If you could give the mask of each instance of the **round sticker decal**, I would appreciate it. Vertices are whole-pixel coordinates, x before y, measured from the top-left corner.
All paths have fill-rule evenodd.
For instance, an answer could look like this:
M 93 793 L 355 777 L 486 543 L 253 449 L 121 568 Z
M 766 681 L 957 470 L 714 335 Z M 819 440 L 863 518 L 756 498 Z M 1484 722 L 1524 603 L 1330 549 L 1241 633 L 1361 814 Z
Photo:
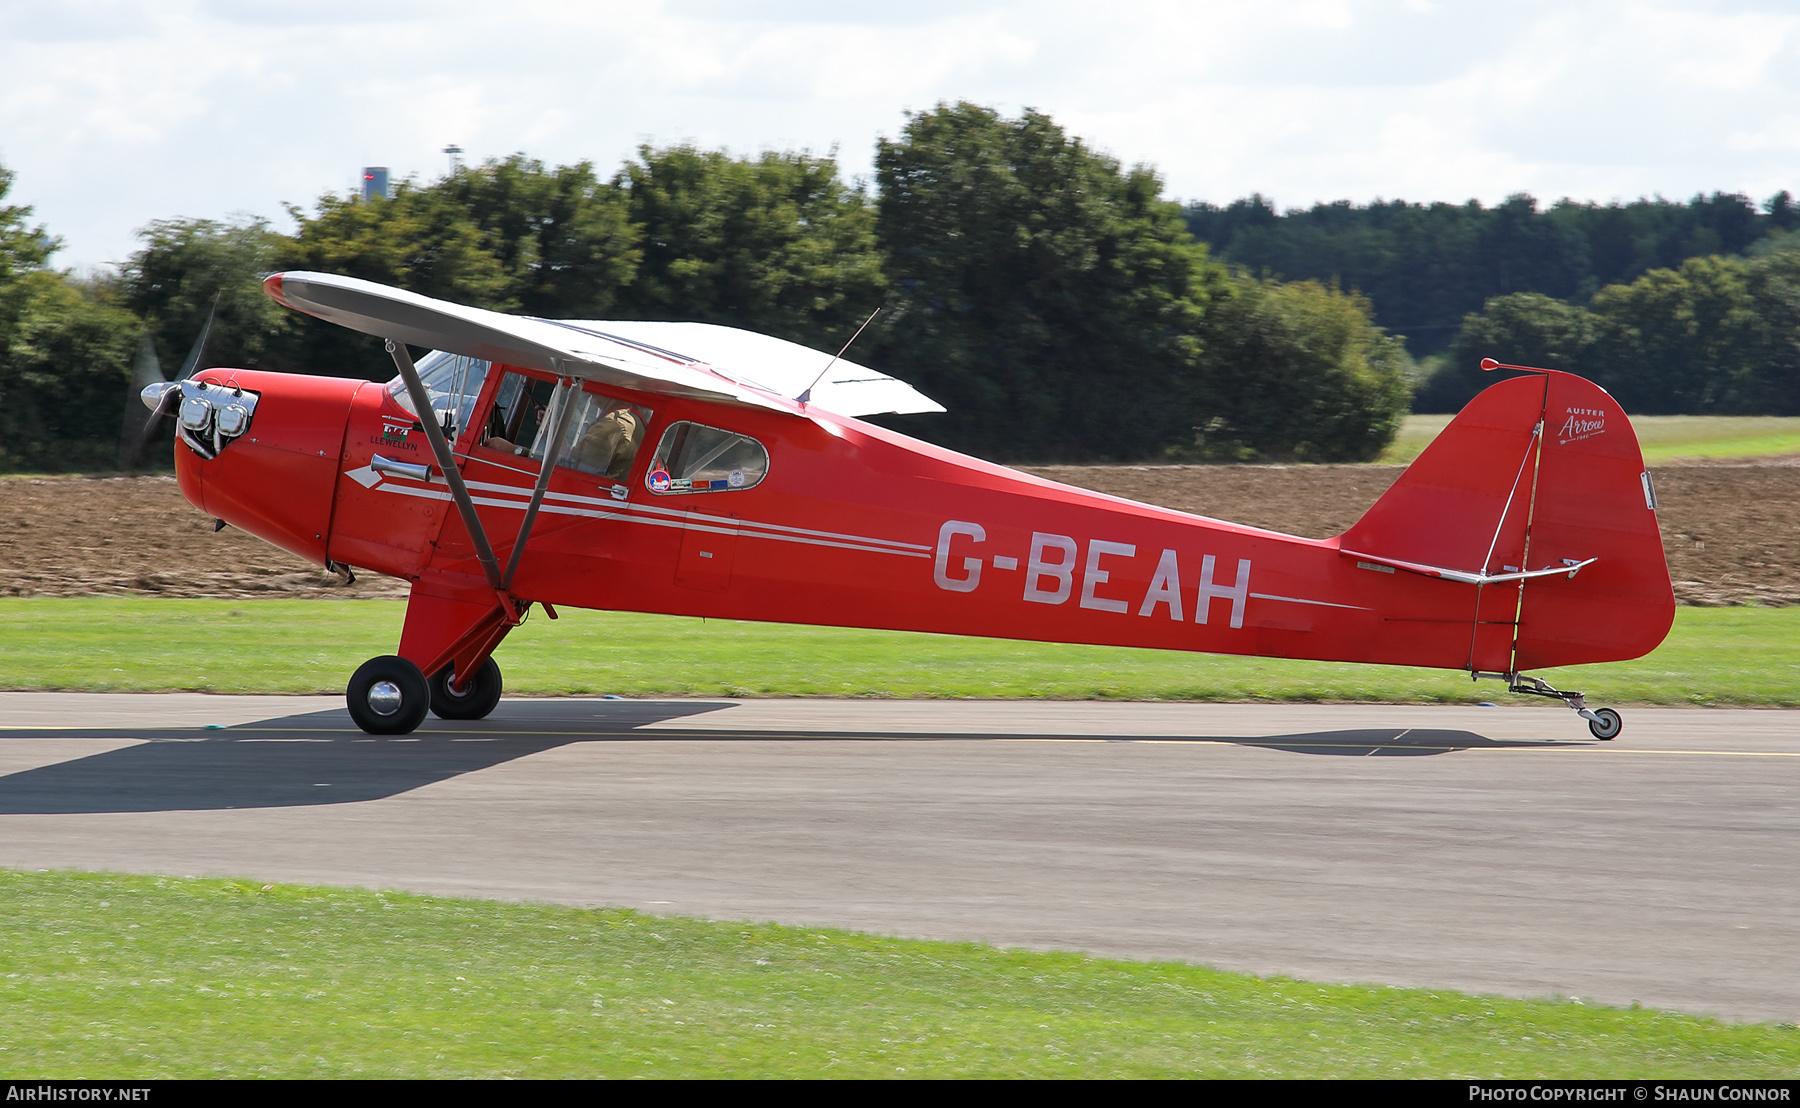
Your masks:
M 672 483 L 670 475 L 666 470 L 660 468 L 653 471 L 648 475 L 647 482 L 648 486 L 651 491 L 660 493 L 669 491 Z
M 732 488 L 740 488 L 744 486 L 746 479 L 744 471 L 740 469 L 732 469 L 728 475 L 728 485 Z

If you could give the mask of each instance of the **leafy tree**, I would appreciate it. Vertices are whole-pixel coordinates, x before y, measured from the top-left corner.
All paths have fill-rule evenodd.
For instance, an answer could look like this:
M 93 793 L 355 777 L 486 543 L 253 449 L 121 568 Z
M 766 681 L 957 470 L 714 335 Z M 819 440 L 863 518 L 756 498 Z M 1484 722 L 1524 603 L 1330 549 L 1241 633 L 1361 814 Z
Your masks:
M 0 464 L 10 468 L 53 470 L 110 468 L 117 453 L 121 405 L 128 401 L 131 363 L 141 326 L 132 313 L 100 302 L 64 274 L 38 268 L 0 286 L 0 315 L 6 322 L 0 329 Z
M 280 251 L 281 267 L 329 272 L 384 283 L 426 295 L 497 310 L 514 309 L 507 272 L 488 247 L 487 238 L 462 206 L 440 189 L 418 188 L 405 182 L 392 199 L 326 195 L 317 201 L 316 214 L 309 218 L 295 208 L 289 211 L 301 224 L 298 235 Z
M 1318 462 L 1368 461 L 1393 439 L 1410 401 L 1409 361 L 1400 342 L 1371 323 L 1367 301 L 1312 282 L 1280 283 L 1243 277 L 1234 282 L 1228 295 L 1215 295 L 1207 314 L 1205 395 L 1199 410 L 1206 414 L 1191 449 L 1200 456 L 1233 461 L 1271 458 Z
M 1422 412 L 1455 412 L 1496 380 L 1513 374 L 1484 372 L 1478 367 L 1481 359 L 1490 357 L 1501 363 L 1562 370 L 1594 376 L 1592 357 L 1596 335 L 1596 321 L 1588 310 L 1539 293 L 1517 293 L 1490 298 L 1481 313 L 1468 315 L 1439 371 L 1423 384 L 1414 400 L 1413 409 Z
M 680 146 L 657 150 L 646 147 L 615 179 L 626 195 L 630 221 L 641 233 L 642 258 L 635 281 L 620 294 L 620 312 L 630 318 L 703 321 L 744 327 L 819 347 L 838 348 L 882 301 L 885 286 L 871 208 L 863 193 L 842 183 L 833 160 L 804 153 L 765 153 L 755 159 L 733 159 L 723 152 Z
M 295 207 L 289 212 L 300 224 L 299 232 L 276 250 L 277 269 L 313 270 L 361 278 L 468 305 L 504 311 L 518 307 L 505 267 L 488 248 L 488 238 L 461 205 L 438 189 L 420 189 L 406 182 L 391 199 L 324 195 L 310 218 Z M 320 321 L 296 316 L 291 321 L 290 339 L 280 344 L 278 355 L 285 366 L 309 372 L 383 380 L 393 375 L 392 364 L 380 340 Z
M 1768 220 L 1779 232 L 1791 232 L 1800 222 L 1800 208 L 1795 205 L 1792 195 L 1785 188 L 1763 203 L 1762 209 Z
M 80 282 L 45 266 L 59 243 L 40 226 L 29 226 L 30 207 L 0 206 L 0 467 L 56 470 L 110 466 L 117 448 L 119 413 L 130 383 L 129 366 L 140 328 L 136 316 L 111 304 L 105 282 Z M 14 174 L 0 166 L 0 200 L 9 192 Z
M 283 241 L 263 220 L 243 219 L 232 222 L 192 219 L 155 221 L 138 234 L 143 246 L 124 264 L 119 276 L 119 292 L 124 306 L 145 317 L 166 374 L 173 376 L 212 314 L 213 319 L 204 364 L 267 369 L 280 358 L 274 351 L 293 326 L 293 315 L 263 294 L 261 278 L 276 268 L 276 257 Z
M 1149 168 L 1123 169 L 1033 110 L 1014 120 L 966 102 L 911 114 L 900 138 L 877 146 L 878 224 L 896 307 L 880 349 L 881 364 L 947 405 L 947 415 L 922 418 L 931 433 L 956 448 L 1014 459 L 1130 459 L 1156 455 L 1191 438 L 1202 361 L 1201 328 L 1208 300 L 1225 276 L 1189 238 L 1176 206 L 1160 198 L 1161 183 Z
M 1602 205 L 1563 200 L 1542 211 L 1530 196 L 1515 195 L 1493 209 L 1472 201 L 1461 205 L 1378 200 L 1364 207 L 1343 201 L 1280 213 L 1260 194 L 1222 207 L 1198 202 L 1185 209 L 1191 231 L 1223 260 L 1288 279 L 1334 280 L 1369 297 L 1379 324 L 1405 336 L 1414 355 L 1443 351 L 1458 332 L 1462 318 L 1497 296 L 1530 291 L 1581 304 L 1606 285 L 1631 283 L 1651 269 L 1676 267 L 1689 257 L 1747 251 L 1770 234 L 1800 223 L 1792 198 L 1783 191 L 1758 208 L 1740 194 L 1697 195 L 1684 204 L 1657 199 Z
M 1478 274 L 1486 274 L 1502 293 L 1533 291 L 1563 298 L 1580 295 L 1591 270 L 1586 237 L 1572 220 L 1538 212 L 1537 200 L 1526 194 L 1514 194 L 1479 220 L 1472 261 Z
M 1748 284 L 1747 263 L 1737 259 L 1702 257 L 1686 260 L 1677 270 L 1655 269 L 1630 284 L 1603 288 L 1591 302 L 1598 329 L 1596 378 L 1630 410 L 1647 414 L 1743 412 L 1750 409 L 1759 390 L 1756 380 L 1764 337 Z
M 1478 204 L 1426 206 L 1381 200 L 1364 208 L 1341 201 L 1279 216 L 1265 200 L 1260 206 L 1245 207 L 1242 202 L 1222 210 L 1200 205 L 1188 209 L 1189 224 L 1202 239 L 1211 242 L 1223 258 L 1265 275 L 1337 283 L 1362 291 L 1378 306 L 1382 325 L 1405 334 L 1419 353 L 1439 349 L 1455 329 L 1455 321 L 1497 289 L 1477 258 L 1501 245 L 1487 234 L 1490 214 Z
M 507 279 L 507 296 L 528 314 L 546 318 L 605 318 L 614 311 L 621 291 L 634 279 L 641 254 L 637 246 L 638 230 L 630 223 L 622 190 L 596 178 L 589 162 L 546 170 L 541 163 L 518 153 L 502 161 L 491 161 L 476 169 L 462 169 L 429 190 L 456 206 L 483 235 L 483 247 L 494 257 Z
M 1421 411 L 1454 411 L 1491 381 L 1476 368 L 1479 358 L 1583 373 L 1606 387 L 1630 411 L 1641 413 L 1800 413 L 1800 244 L 1783 241 L 1749 259 L 1712 256 L 1690 259 L 1673 269 L 1654 269 L 1631 282 L 1603 287 L 1585 309 L 1532 293 L 1492 298 L 1482 313 L 1468 315 L 1444 368 L 1422 388 L 1416 406 Z
M 0 286 L 44 265 L 59 246 L 59 240 L 50 237 L 42 226 L 31 227 L 26 224 L 33 210 L 28 206 L 0 205 Z M 16 175 L 0 164 L 0 201 L 4 200 Z
M 1800 415 L 1800 237 L 1790 231 L 1776 247 L 1751 261 L 1746 276 L 1752 302 L 1752 312 L 1759 324 L 1759 363 L 1748 410 L 1773 414 Z

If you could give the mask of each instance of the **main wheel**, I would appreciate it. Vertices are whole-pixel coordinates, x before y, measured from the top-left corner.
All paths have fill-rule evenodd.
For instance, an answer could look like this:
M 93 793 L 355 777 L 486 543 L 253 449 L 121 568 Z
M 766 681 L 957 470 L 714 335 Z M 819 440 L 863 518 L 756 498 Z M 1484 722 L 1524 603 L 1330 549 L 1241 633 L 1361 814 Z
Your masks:
M 410 733 L 423 721 L 430 705 L 431 697 L 427 682 L 415 664 L 397 656 L 383 656 L 368 660 L 354 673 L 348 685 L 346 696 L 348 709 L 354 721 L 367 733 L 388 735 Z
M 490 657 L 477 670 L 461 692 L 452 690 L 455 665 L 447 666 L 430 679 L 430 710 L 440 718 L 469 720 L 486 718 L 498 704 L 502 693 L 502 675 L 496 662 Z
M 1611 740 L 1622 731 L 1622 721 L 1619 713 L 1609 708 L 1599 708 L 1594 713 L 1599 719 L 1589 721 L 1590 732 L 1599 740 Z

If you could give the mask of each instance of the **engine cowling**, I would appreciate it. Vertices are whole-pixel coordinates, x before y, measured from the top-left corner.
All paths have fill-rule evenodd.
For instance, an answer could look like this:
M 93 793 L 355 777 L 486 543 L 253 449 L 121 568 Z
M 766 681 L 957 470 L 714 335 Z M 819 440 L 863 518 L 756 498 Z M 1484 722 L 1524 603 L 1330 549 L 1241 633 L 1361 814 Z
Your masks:
M 198 509 L 319 565 L 326 564 L 335 486 L 351 402 L 365 381 L 231 369 L 212 369 L 176 386 L 182 390 L 175 457 L 177 474 L 184 496 Z

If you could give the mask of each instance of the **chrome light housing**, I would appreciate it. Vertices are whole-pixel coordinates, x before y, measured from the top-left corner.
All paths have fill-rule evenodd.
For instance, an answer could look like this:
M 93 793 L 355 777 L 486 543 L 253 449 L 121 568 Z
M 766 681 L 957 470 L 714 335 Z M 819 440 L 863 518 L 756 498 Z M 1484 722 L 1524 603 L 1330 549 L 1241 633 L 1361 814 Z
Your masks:
M 177 382 L 158 382 L 145 387 L 140 395 L 145 405 L 155 411 L 166 411 L 173 392 L 179 395 L 177 435 L 179 439 L 203 458 L 212 459 L 232 441 L 244 434 L 250 428 L 259 394 L 228 386 L 184 380 Z

